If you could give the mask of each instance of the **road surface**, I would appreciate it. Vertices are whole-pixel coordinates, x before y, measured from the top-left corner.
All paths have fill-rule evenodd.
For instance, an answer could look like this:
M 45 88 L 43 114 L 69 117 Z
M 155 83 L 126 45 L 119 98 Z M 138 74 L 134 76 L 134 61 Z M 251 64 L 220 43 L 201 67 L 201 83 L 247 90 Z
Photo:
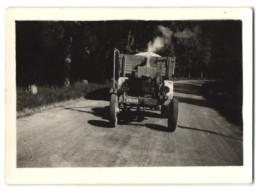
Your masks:
M 108 123 L 108 116 L 109 102 L 105 100 L 88 100 L 83 98 L 60 107 L 57 107 L 17 119 L 17 167 L 98 167 L 165 166 L 212 166 L 243 165 L 243 135 L 242 128 L 236 125 L 230 123 L 213 108 L 210 105 L 208 101 L 204 99 L 200 92 L 202 81 L 180 81 L 175 84 L 175 96 L 180 100 L 178 124 L 176 131 L 173 133 L 167 131 L 167 119 L 160 118 L 160 112 L 155 110 L 146 111 L 144 120 L 138 122 L 132 112 L 127 113 L 127 120 L 120 121 L 118 127 L 112 129 Z

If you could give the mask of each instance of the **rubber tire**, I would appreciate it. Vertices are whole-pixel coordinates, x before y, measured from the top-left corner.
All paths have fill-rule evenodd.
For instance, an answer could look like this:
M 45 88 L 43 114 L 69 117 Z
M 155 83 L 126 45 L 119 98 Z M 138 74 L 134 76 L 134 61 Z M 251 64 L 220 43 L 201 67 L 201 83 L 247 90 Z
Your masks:
M 110 122 L 111 126 L 116 127 L 118 119 L 117 113 L 118 103 L 118 96 L 116 94 L 112 94 L 111 96 L 110 103 Z
M 178 99 L 175 98 L 174 97 L 169 105 L 168 126 L 169 131 L 174 132 L 176 130 L 178 117 L 179 102 Z
M 163 118 L 167 118 L 168 116 L 168 109 L 169 111 L 168 106 L 164 105 L 162 105 L 161 108 L 161 117 Z

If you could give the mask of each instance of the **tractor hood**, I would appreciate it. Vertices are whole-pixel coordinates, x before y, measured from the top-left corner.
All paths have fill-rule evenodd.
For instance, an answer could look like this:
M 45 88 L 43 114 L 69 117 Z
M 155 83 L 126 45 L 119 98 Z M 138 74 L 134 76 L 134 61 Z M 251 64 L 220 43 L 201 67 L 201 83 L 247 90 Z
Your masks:
M 137 76 L 140 78 L 143 76 L 154 78 L 155 78 L 156 74 L 156 68 L 150 66 L 150 57 L 161 57 L 161 56 L 155 53 L 151 52 L 141 52 L 134 55 L 139 56 L 145 56 L 146 58 L 146 62 L 145 66 L 138 66 Z
M 151 52 L 141 52 L 134 55 L 140 56 L 151 57 L 161 57 L 161 56 L 155 53 Z

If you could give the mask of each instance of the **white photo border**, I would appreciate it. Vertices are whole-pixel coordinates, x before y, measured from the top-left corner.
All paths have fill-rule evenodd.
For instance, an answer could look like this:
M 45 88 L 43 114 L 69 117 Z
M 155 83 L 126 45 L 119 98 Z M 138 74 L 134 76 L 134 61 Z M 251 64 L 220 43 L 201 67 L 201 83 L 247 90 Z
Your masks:
M 195 184 L 202 183 L 252 183 L 253 119 L 253 25 L 253 12 L 251 8 L 10 8 L 6 10 L 6 97 L 6 146 L 5 157 L 6 183 L 11 184 L 184 184 L 191 183 Z M 16 65 L 15 54 L 15 21 L 25 21 L 27 20 L 36 21 L 53 20 L 76 21 L 123 20 L 242 20 L 243 50 L 243 134 L 243 166 L 215 167 L 120 167 L 96 168 L 16 168 L 16 161 L 16 92 L 15 69 Z

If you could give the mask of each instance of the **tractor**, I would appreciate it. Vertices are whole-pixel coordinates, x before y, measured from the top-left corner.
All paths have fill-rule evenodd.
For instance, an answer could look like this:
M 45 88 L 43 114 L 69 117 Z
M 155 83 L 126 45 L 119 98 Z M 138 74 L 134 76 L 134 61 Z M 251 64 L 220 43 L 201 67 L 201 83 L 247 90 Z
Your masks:
M 146 109 L 156 109 L 161 111 L 161 117 L 168 118 L 168 125 L 167 129 L 173 133 L 176 129 L 178 117 L 178 106 L 179 104 L 178 99 L 174 98 L 174 86 L 173 79 L 175 67 L 175 57 L 162 57 L 159 55 L 152 52 L 142 52 L 134 55 L 126 54 L 121 54 L 118 49 L 114 49 L 113 70 L 113 84 L 109 94 L 111 94 L 109 116 L 110 123 L 113 127 L 117 126 L 119 114 L 131 109 L 136 109 L 138 116 L 142 116 L 142 115 Z

